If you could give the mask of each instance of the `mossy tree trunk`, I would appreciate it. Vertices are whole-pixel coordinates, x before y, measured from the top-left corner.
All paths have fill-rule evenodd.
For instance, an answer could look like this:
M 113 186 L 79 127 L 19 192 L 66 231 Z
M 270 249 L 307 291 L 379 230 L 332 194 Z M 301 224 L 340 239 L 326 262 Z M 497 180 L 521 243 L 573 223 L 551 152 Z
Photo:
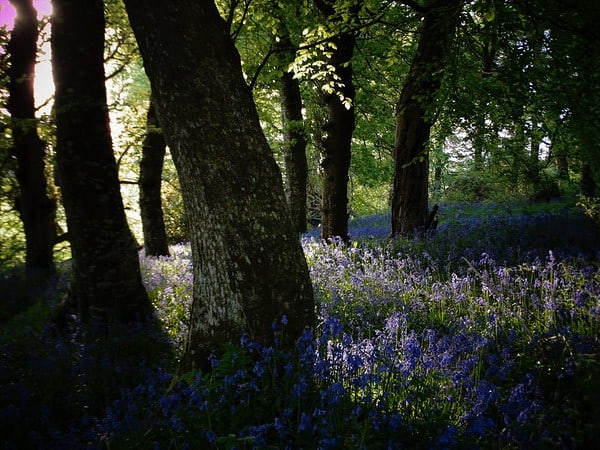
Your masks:
M 104 38 L 104 16 L 102 0 L 53 0 L 53 7 L 51 44 L 55 92 L 55 108 L 57 132 L 56 159 L 73 260 L 73 279 L 72 294 L 78 305 L 79 313 L 83 320 L 97 323 L 130 322 L 145 319 L 151 311 L 151 306 L 141 280 L 139 262 L 134 240 L 126 221 L 110 134 L 103 62 Z
M 26 239 L 26 268 L 54 271 L 53 249 L 56 238 L 55 216 L 56 212 L 56 202 L 48 194 L 48 190 L 44 159 L 45 151 L 44 144 L 38 135 L 34 101 L 34 74 L 37 51 L 38 29 L 37 13 L 31 0 L 10 0 L 17 13 L 8 46 L 10 66 L 8 71 L 9 83 L 8 109 L 11 115 L 11 126 L 13 138 L 13 153 L 17 161 L 17 178 L 20 189 L 17 206 L 24 228 Z
M 209 357 L 212 352 L 219 354 L 227 343 L 237 343 L 245 333 L 263 343 L 273 342 L 272 322 L 286 315 L 288 319 L 286 334 L 290 343 L 315 321 L 313 293 L 305 259 L 287 209 L 281 175 L 262 131 L 250 89 L 243 78 L 240 58 L 214 3 L 210 1 L 184 0 L 167 4 L 161 0 L 126 0 L 125 4 L 138 42 L 155 97 L 158 116 L 178 173 L 186 213 L 194 263 L 193 301 L 186 350 L 180 365 L 180 372 L 209 367 Z

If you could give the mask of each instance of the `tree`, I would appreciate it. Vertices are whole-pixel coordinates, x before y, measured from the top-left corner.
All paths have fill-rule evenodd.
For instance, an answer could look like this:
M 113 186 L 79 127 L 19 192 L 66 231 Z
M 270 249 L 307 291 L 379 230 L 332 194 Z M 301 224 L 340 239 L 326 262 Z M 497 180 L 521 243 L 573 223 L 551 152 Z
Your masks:
M 34 99 L 34 74 L 37 52 L 38 28 L 37 13 L 31 0 L 10 0 L 17 13 L 8 48 L 10 56 L 8 109 L 11 115 L 11 125 L 13 140 L 13 153 L 17 161 L 17 176 L 20 190 L 17 206 L 24 228 L 26 239 L 26 267 L 54 271 L 53 249 L 56 238 L 55 218 L 56 210 L 56 202 L 48 194 L 44 157 L 45 153 L 45 145 L 38 135 Z
M 262 132 L 251 93 L 243 78 L 239 55 L 229 35 L 227 26 L 212 1 L 182 0 L 169 9 L 169 18 L 165 21 L 164 2 L 157 0 L 126 0 L 125 4 L 136 36 L 155 98 L 158 116 L 178 172 L 186 213 L 194 263 L 193 302 L 186 350 L 180 365 L 180 371 L 209 367 L 208 358 L 212 352 L 219 354 L 227 343 L 238 342 L 243 333 L 265 343 L 273 340 L 272 322 L 287 315 L 286 333 L 290 343 L 307 327 L 314 324 L 314 300 L 307 267 L 298 238 L 292 227 L 286 205 L 280 173 Z M 186 39 L 172 39 L 183 35 Z
M 392 236 L 411 234 L 428 226 L 432 218 L 429 211 L 428 198 L 429 157 L 427 147 L 434 118 L 434 107 L 436 95 L 441 85 L 444 69 L 463 0 L 429 0 L 424 7 L 412 1 L 405 1 L 422 15 L 418 46 L 396 108 L 396 129 L 394 151 L 394 177 L 392 197 Z
M 84 321 L 107 323 L 116 322 L 128 322 L 145 319 L 151 310 L 151 305 L 142 284 L 138 258 L 133 237 L 126 222 L 112 147 L 107 107 L 103 61 L 104 39 L 104 17 L 102 0 L 91 0 L 84 3 L 78 0 L 53 0 L 51 49 L 55 90 L 55 109 L 57 133 L 56 160 L 73 259 L 73 274 L 72 297 L 77 304 L 79 313 Z
M 306 152 L 307 141 L 302 112 L 302 100 L 299 80 L 287 68 L 293 60 L 293 47 L 289 32 L 284 22 L 280 21 L 281 28 L 278 35 L 279 56 L 282 69 L 280 81 L 280 94 L 283 135 L 283 149 L 285 165 L 286 196 L 293 224 L 298 233 L 304 233 L 307 229 L 307 189 L 308 167 Z
M 331 54 L 329 60 L 332 71 L 327 77 L 323 100 L 327 106 L 328 114 L 324 127 L 325 135 L 322 144 L 323 155 L 321 164 L 323 172 L 321 234 L 322 240 L 338 236 L 348 240 L 348 173 L 350 169 L 352 136 L 355 126 L 355 88 L 353 82 L 352 57 L 357 36 L 356 25 L 363 0 L 352 1 L 348 4 L 327 0 L 315 0 L 316 5 L 329 22 L 335 33 L 329 44 Z
M 143 229 L 145 251 L 147 255 L 157 256 L 162 255 L 169 255 L 169 252 L 163 214 L 161 196 L 161 176 L 166 148 L 166 144 L 157 118 L 153 101 L 151 97 L 147 115 L 147 128 L 142 149 L 142 156 L 140 164 L 139 186 L 140 194 L 140 211 Z

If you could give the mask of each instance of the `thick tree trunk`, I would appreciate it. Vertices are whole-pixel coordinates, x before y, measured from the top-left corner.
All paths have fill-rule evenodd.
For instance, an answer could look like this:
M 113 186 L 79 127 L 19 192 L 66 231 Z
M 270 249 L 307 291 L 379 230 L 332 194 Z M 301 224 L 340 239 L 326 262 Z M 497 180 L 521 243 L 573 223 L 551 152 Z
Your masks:
M 169 255 L 169 251 L 162 207 L 161 192 L 162 174 L 166 145 L 155 110 L 154 103 L 151 97 L 147 118 L 147 125 L 146 134 L 142 148 L 142 156 L 140 164 L 139 193 L 140 197 L 140 210 L 143 230 L 145 253 L 151 256 Z
M 323 173 L 321 228 L 321 238 L 326 240 L 337 236 L 344 240 L 348 240 L 348 187 L 352 137 L 355 126 L 355 112 L 354 108 L 355 92 L 353 81 L 352 57 L 356 40 L 355 31 L 346 31 L 338 34 L 333 40 L 335 48 L 329 62 L 335 69 L 338 79 L 336 84 L 341 83 L 341 87 L 338 91 L 325 95 L 324 100 L 328 110 L 328 115 L 324 128 L 326 134 L 322 146 L 323 151 L 321 164 Z M 324 15 L 335 21 L 339 20 L 334 17 L 335 9 L 332 2 L 316 0 L 316 4 Z M 350 10 L 350 14 L 357 14 L 360 9 L 362 2 L 358 1 Z
M 13 152 L 18 164 L 17 174 L 20 190 L 17 206 L 23 223 L 26 239 L 26 266 L 30 269 L 54 270 L 53 249 L 56 238 L 55 218 L 56 202 L 48 196 L 44 157 L 44 144 L 37 133 L 34 100 L 34 78 L 38 33 L 37 13 L 33 6 L 32 0 L 11 0 L 11 4 L 15 7 L 17 14 L 8 47 L 10 57 L 8 109 L 11 115 L 11 125 L 14 143 Z
M 441 85 L 446 59 L 447 50 L 453 38 L 456 23 L 462 0 L 431 0 L 425 8 L 420 33 L 419 44 L 401 93 L 396 110 L 396 129 L 394 153 L 395 166 L 392 199 L 392 236 L 409 235 L 422 230 L 431 222 L 428 204 L 428 190 L 429 158 L 427 146 L 433 121 L 431 111 L 435 97 Z
M 74 283 L 72 289 L 82 319 L 97 322 L 128 322 L 144 318 L 151 312 L 151 306 L 142 283 L 134 240 L 126 222 L 110 135 L 103 64 L 104 32 L 104 16 L 102 0 L 53 0 L 52 33 L 51 42 L 52 46 L 57 134 L 57 163 L 73 258 Z
M 208 357 L 213 352 L 220 354 L 225 344 L 239 341 L 241 335 L 247 334 L 261 342 L 270 343 L 273 339 L 272 322 L 287 315 L 286 335 L 291 343 L 315 320 L 313 293 L 305 259 L 297 236 L 293 229 L 286 205 L 280 173 L 262 131 L 251 93 L 243 78 L 239 55 L 229 36 L 226 25 L 213 2 L 188 0 L 166 5 L 162 0 L 125 0 L 132 27 L 136 35 L 155 97 L 158 116 L 178 172 L 189 227 L 194 265 L 193 301 L 187 346 L 179 371 L 208 367 Z
M 306 147 L 307 143 L 302 112 L 302 101 L 299 81 L 289 72 L 284 69 L 281 79 L 280 91 L 282 123 L 283 127 L 286 196 L 294 228 L 299 233 L 304 233 L 307 229 L 307 191 L 308 165 L 306 155 Z M 282 34 L 279 41 L 282 49 L 291 48 L 291 42 L 288 35 Z M 294 57 L 285 53 L 281 56 L 282 66 L 286 67 Z

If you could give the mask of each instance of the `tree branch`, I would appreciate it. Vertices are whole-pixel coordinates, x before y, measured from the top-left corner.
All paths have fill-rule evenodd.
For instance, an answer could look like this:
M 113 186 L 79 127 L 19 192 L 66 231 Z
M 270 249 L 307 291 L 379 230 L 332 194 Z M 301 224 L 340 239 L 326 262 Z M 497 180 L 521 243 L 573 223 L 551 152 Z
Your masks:
M 54 96 L 52 95 L 35 108 L 35 110 L 36 112 L 40 110 L 46 106 L 52 101 L 54 100 Z
M 249 84 L 250 89 L 253 90 L 256 84 L 259 75 L 262 70 L 265 66 L 269 59 L 275 52 L 274 48 L 271 46 L 269 50 L 260 63 L 257 68 Z
M 67 232 L 61 234 L 56 236 L 54 241 L 54 245 L 56 245 L 63 242 L 69 241 L 69 233 Z
M 119 156 L 116 162 L 117 168 L 119 168 L 121 164 L 123 158 L 133 147 L 132 143 L 131 145 L 130 143 Z

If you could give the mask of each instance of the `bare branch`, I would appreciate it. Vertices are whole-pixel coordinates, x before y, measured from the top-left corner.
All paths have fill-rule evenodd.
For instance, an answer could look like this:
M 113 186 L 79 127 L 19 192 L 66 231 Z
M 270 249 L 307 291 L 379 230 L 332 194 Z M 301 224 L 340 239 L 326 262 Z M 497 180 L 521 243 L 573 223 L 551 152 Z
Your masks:
M 36 108 L 35 106 L 35 110 L 36 112 L 42 109 L 46 106 L 52 101 L 54 100 L 54 96 L 53 95 L 49 97 L 39 105 Z
M 274 48 L 270 47 L 268 52 L 267 53 L 263 58 L 263 59 L 258 66 L 249 84 L 250 89 L 253 90 L 256 84 L 259 75 L 262 70 L 263 69 L 270 58 L 275 52 Z
M 128 144 L 126 148 L 124 150 L 119 156 L 116 162 L 117 164 L 117 168 L 119 168 L 121 164 L 122 160 L 127 153 L 133 148 L 133 146 L 132 144 Z

